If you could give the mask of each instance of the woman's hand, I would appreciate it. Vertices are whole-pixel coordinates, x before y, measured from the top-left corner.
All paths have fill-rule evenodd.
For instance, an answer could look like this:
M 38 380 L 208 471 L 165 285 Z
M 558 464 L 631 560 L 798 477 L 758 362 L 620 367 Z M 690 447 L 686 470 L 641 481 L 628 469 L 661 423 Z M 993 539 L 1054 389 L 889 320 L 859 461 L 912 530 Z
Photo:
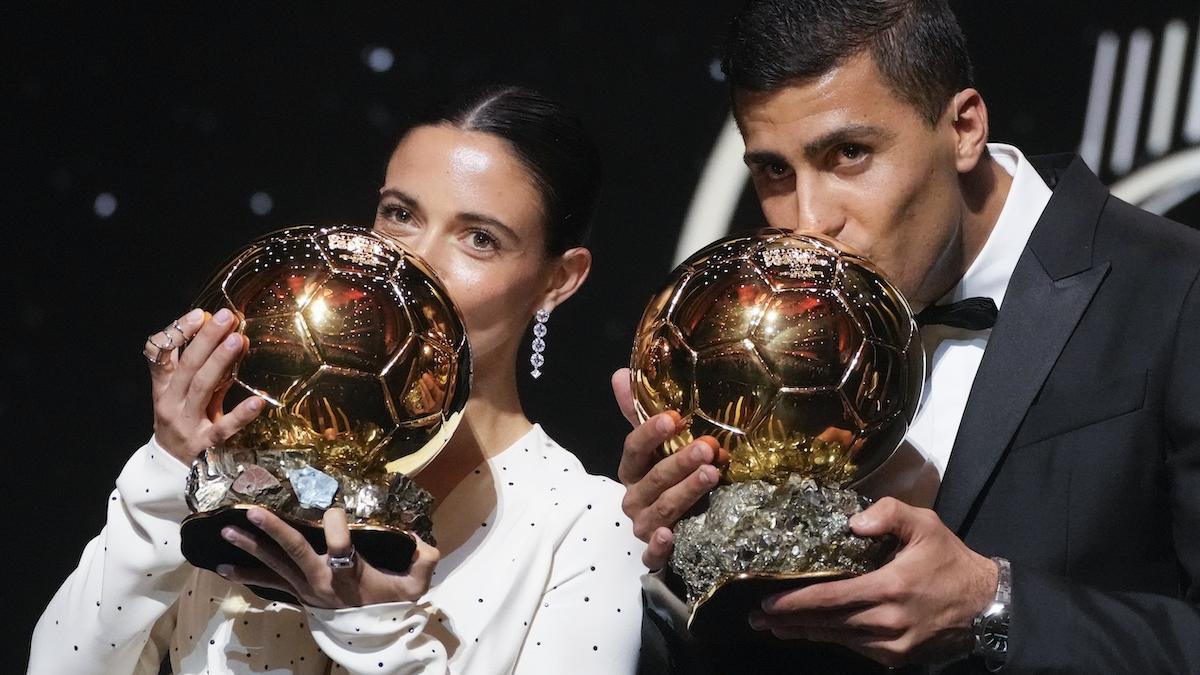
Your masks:
M 323 520 L 328 555 L 318 554 L 300 532 L 266 509 L 255 506 L 247 512 L 247 518 L 268 536 L 256 536 L 234 526 L 222 529 L 222 537 L 266 564 L 265 570 L 221 565 L 216 571 L 228 580 L 289 592 L 309 607 L 334 609 L 400 601 L 416 601 L 428 590 L 434 569 L 440 557 L 438 550 L 416 537 L 417 549 L 408 573 L 398 574 L 378 569 L 354 555 L 345 511 L 337 507 L 326 510 Z M 330 556 L 351 558 L 351 566 L 331 567 Z
M 188 466 L 205 449 L 223 442 L 254 419 L 264 406 L 261 397 L 249 397 L 227 414 L 222 413 L 222 401 L 229 387 L 232 368 L 248 349 L 248 339 L 234 331 L 237 322 L 230 310 L 222 309 L 209 318 L 201 309 L 194 309 L 167 328 L 149 337 L 145 346 L 145 353 L 150 362 L 154 411 L 154 434 L 158 445 Z

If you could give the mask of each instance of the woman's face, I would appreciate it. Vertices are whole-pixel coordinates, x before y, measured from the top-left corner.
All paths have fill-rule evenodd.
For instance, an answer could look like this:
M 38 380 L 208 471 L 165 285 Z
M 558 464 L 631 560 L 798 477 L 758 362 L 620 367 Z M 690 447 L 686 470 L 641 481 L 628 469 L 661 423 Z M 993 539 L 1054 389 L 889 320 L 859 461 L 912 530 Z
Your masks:
M 545 237 L 541 196 L 530 174 L 501 139 L 487 133 L 462 130 L 449 125 L 415 127 L 400 142 L 389 162 L 373 229 L 396 240 L 428 262 L 438 274 L 463 315 L 472 347 L 476 376 L 483 375 L 499 367 L 506 358 L 509 366 L 531 316 L 542 304 L 550 285 L 553 267 L 545 253 Z

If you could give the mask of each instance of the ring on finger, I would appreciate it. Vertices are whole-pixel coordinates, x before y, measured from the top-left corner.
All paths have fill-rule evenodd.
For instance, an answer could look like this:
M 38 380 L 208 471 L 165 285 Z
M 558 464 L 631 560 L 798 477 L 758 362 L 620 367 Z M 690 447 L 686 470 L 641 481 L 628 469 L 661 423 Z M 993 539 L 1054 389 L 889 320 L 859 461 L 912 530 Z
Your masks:
M 149 347 L 144 347 L 143 354 L 152 365 L 162 365 L 168 362 L 175 347 L 173 339 L 164 333 L 166 340 L 166 345 L 155 342 L 153 334 L 147 338 L 147 344 L 155 349 L 152 353 Z
M 356 558 L 356 551 L 352 545 L 348 552 L 342 556 L 338 556 L 331 553 L 327 555 L 327 564 L 335 570 L 351 568 L 355 566 Z
M 163 330 L 164 335 L 168 335 L 167 331 L 175 330 L 179 334 L 180 342 L 180 346 L 186 346 L 190 341 L 180 325 L 178 319 L 169 326 Z

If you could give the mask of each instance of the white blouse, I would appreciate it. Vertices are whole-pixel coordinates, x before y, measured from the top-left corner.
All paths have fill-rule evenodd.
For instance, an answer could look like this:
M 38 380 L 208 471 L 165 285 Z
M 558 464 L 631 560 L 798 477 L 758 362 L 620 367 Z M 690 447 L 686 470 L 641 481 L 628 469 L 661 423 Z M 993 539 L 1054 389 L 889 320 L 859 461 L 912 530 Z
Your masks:
M 332 611 L 263 600 L 242 586 L 187 564 L 180 552 L 179 523 L 188 513 L 182 491 L 188 468 L 151 441 L 130 457 L 109 500 L 106 528 L 85 547 L 80 564 L 55 595 L 34 630 L 29 674 L 156 673 L 167 654 L 175 674 L 274 673 L 558 673 L 614 675 L 634 672 L 640 645 L 640 545 L 620 507 L 623 488 L 607 478 L 587 474 L 575 456 L 558 446 L 537 424 L 511 447 L 480 465 L 434 510 L 434 535 L 441 542 L 464 542 L 438 562 L 430 590 L 417 602 L 398 602 Z M 496 506 L 482 521 L 464 506 L 494 493 Z

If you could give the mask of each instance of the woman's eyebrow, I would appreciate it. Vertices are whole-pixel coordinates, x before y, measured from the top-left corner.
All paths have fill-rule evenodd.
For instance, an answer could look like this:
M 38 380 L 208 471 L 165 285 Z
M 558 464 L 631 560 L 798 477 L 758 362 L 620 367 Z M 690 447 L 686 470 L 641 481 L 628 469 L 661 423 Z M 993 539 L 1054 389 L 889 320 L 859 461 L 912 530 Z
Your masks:
M 410 195 L 394 188 L 385 188 L 380 191 L 380 197 L 391 197 L 395 198 L 409 206 L 415 208 L 419 206 L 418 200 Z
M 475 223 L 489 225 L 497 229 L 501 230 L 503 234 L 514 241 L 518 242 L 522 239 L 515 231 L 496 218 L 483 214 L 472 212 L 459 213 L 458 218 L 465 221 Z

